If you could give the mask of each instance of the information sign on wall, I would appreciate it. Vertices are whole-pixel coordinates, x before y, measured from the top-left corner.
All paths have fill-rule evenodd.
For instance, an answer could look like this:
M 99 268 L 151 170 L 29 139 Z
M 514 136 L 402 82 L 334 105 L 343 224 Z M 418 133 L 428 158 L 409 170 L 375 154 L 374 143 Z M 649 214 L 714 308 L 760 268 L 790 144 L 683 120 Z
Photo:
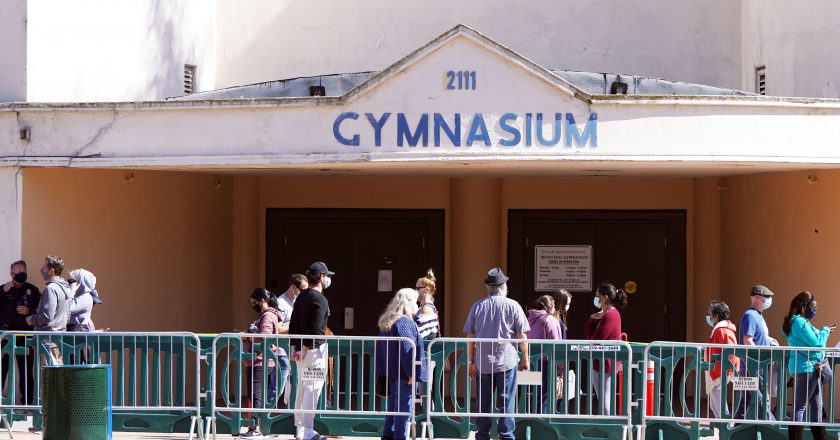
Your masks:
M 570 246 L 556 245 L 536 245 L 535 250 L 535 291 L 554 291 L 562 288 L 572 291 L 592 291 L 592 246 L 584 245 Z

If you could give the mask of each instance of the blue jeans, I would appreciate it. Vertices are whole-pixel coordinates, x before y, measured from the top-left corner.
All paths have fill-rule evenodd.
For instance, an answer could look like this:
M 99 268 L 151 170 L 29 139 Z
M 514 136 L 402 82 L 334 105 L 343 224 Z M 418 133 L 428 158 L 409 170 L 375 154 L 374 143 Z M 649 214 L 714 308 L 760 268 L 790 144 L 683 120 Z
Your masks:
M 507 371 L 489 374 L 477 374 L 477 383 L 479 413 L 496 413 L 511 414 L 515 413 L 516 387 L 516 368 Z M 498 424 L 499 440 L 515 440 L 514 433 L 516 425 L 513 417 L 499 417 Z M 489 440 L 489 433 L 492 420 L 488 417 L 476 417 L 476 423 L 477 427 L 476 440 Z
M 815 372 L 794 374 L 794 404 L 793 411 L 794 421 L 799 422 L 805 422 L 805 416 L 806 406 L 810 408 L 810 421 L 814 423 L 822 423 L 822 400 L 820 376 L 819 371 Z
M 277 356 L 277 369 L 273 371 L 273 373 L 268 376 L 267 401 L 268 405 L 273 406 L 275 405 L 277 399 L 277 395 L 283 395 L 285 385 L 290 373 L 291 366 L 288 356 Z M 278 373 L 279 375 L 279 383 L 278 380 Z
M 389 378 L 389 382 L 388 386 L 389 394 L 387 400 L 387 412 L 410 412 L 413 399 L 414 386 L 408 384 L 406 379 Z M 383 434 L 382 439 L 406 440 L 408 434 L 408 424 L 409 417 L 404 415 L 386 415 L 384 421 Z

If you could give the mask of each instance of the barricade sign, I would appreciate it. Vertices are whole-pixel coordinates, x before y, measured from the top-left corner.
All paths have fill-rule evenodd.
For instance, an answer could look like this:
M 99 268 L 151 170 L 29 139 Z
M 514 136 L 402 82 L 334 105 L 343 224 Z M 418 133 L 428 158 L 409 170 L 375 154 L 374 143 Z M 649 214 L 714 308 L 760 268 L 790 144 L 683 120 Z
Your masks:
M 759 387 L 759 377 L 736 377 L 732 379 L 733 387 L 735 391 L 758 391 Z

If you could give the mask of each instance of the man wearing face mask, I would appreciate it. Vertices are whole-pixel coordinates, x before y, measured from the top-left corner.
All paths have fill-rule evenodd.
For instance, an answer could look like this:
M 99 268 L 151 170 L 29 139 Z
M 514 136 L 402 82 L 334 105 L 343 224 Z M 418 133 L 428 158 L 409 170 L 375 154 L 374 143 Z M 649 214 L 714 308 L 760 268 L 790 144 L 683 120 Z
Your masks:
M 62 258 L 55 256 L 46 256 L 40 271 L 41 277 L 47 283 L 36 313 L 26 318 L 27 323 L 34 326 L 35 331 L 66 331 L 73 294 L 67 281 L 60 277 L 65 266 Z M 50 355 L 52 363 L 61 365 L 62 361 L 60 352 L 57 346 L 50 342 L 43 342 Z
M 326 379 L 327 367 L 327 346 L 325 337 L 329 312 L 329 303 L 323 293 L 331 284 L 331 277 L 336 274 L 329 270 L 324 262 L 316 262 L 311 265 L 305 274 L 309 285 L 307 289 L 300 292 L 295 301 L 289 325 L 289 335 L 310 335 L 314 338 L 297 338 L 293 336 L 291 340 L 292 350 L 292 360 L 297 363 L 297 380 L 296 409 L 314 411 L 319 400 Z M 323 438 L 314 429 L 314 412 L 305 413 L 295 412 L 296 440 L 319 440 Z
M 751 306 L 742 317 L 739 327 L 739 341 L 740 345 L 759 346 L 779 346 L 778 341 L 769 336 L 769 330 L 762 313 L 771 307 L 774 294 L 771 290 L 762 285 L 756 285 L 751 288 L 750 296 Z M 749 419 L 755 419 L 776 420 L 769 410 L 769 396 L 765 396 L 763 392 L 766 383 L 764 370 L 754 366 L 755 362 L 745 358 L 740 364 L 740 375 L 745 376 L 749 375 L 747 369 L 749 365 L 750 373 L 757 370 L 759 381 L 759 387 L 755 394 L 758 403 L 754 409 L 750 409 Z M 751 406 L 753 398 L 753 392 L 744 392 L 746 397 L 741 399 L 739 407 L 736 413 L 736 418 L 744 420 L 747 409 Z
M 26 323 L 26 317 L 39 306 L 41 295 L 39 289 L 27 281 L 27 269 L 25 261 L 21 260 L 11 264 L 10 273 L 13 279 L 3 286 L 3 291 L 0 297 L 0 325 L 3 331 L 13 330 L 20 331 L 30 331 L 34 328 Z M 34 388 L 38 385 L 34 382 L 33 369 L 34 351 L 30 347 L 28 355 L 20 354 L 15 356 L 18 370 L 18 378 L 24 404 L 28 404 L 33 401 Z M 2 380 L 1 384 L 5 384 L 9 366 L 9 357 L 5 354 L 2 358 Z M 20 347 L 24 346 L 24 338 L 18 337 L 15 344 Z M 4 338 L 3 345 L 8 341 Z

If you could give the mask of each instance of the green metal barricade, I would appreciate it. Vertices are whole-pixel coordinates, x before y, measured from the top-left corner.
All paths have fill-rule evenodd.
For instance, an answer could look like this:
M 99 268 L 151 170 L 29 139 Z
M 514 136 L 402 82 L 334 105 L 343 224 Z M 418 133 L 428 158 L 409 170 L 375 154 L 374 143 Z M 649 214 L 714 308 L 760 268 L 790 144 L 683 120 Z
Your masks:
M 199 432 L 201 423 L 200 344 L 197 336 L 191 333 L 181 332 L 144 333 L 138 332 L 99 332 L 87 333 L 65 332 L 32 332 L 24 334 L 0 333 L 3 355 L 34 356 L 34 383 L 39 384 L 43 367 L 59 364 L 70 365 L 97 363 L 110 365 L 112 369 L 112 383 L 113 427 L 114 431 L 173 433 L 178 432 L 190 433 L 190 437 Z M 43 422 L 40 390 L 35 386 L 33 402 L 25 403 L 16 386 L 9 386 L 0 399 L 0 412 L 6 421 L 20 420 L 26 416 L 13 410 L 32 411 L 34 427 L 42 426 Z M 8 370 L 9 384 L 17 384 L 17 371 L 13 367 Z

